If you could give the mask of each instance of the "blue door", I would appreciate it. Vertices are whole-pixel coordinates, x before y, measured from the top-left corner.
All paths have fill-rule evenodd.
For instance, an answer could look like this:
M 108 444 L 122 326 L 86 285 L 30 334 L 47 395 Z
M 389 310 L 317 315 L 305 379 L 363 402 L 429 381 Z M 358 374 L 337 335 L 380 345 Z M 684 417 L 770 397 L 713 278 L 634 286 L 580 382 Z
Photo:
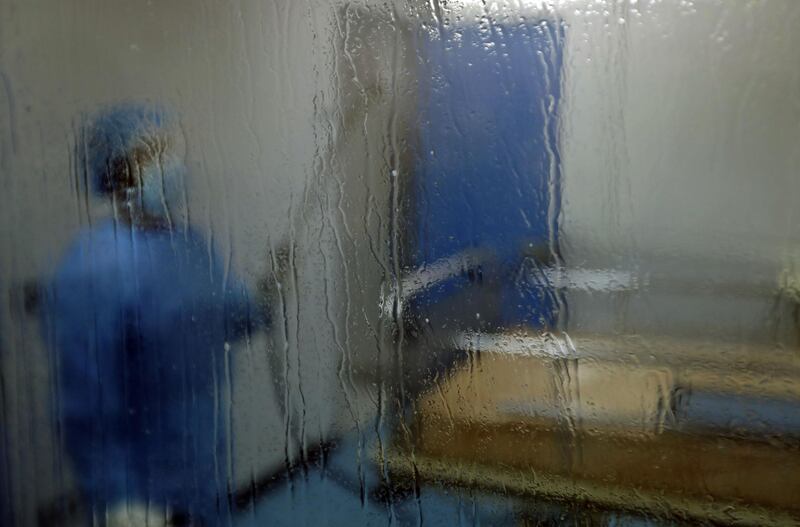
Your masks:
M 556 308 L 555 295 L 547 283 L 545 268 L 558 259 L 558 215 L 560 204 L 560 181 L 558 144 L 563 28 L 558 22 L 544 20 L 515 26 L 492 23 L 464 28 L 450 28 L 421 40 L 419 155 L 415 178 L 412 216 L 415 226 L 412 255 L 413 266 L 423 275 L 429 269 L 430 279 L 420 278 L 430 286 L 411 303 L 419 314 L 448 309 L 447 318 L 478 319 L 483 315 L 483 324 L 505 327 L 520 325 L 539 327 L 553 324 Z

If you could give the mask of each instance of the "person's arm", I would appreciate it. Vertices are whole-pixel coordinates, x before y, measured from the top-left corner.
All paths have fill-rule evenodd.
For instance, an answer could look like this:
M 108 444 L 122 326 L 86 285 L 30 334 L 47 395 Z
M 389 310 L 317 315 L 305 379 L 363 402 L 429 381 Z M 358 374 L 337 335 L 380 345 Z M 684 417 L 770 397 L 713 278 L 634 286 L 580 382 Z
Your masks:
M 119 340 L 124 336 L 120 323 L 122 316 L 116 306 L 108 305 L 109 291 L 101 291 L 103 280 L 95 278 L 83 260 L 63 263 L 62 271 L 45 291 L 42 308 L 45 338 L 53 350 L 53 366 L 58 385 L 57 416 L 63 431 L 67 448 L 84 491 L 110 500 L 124 499 L 127 485 L 127 471 L 125 465 L 125 440 L 121 435 L 120 416 L 124 414 L 122 380 L 120 371 Z M 74 271 L 84 265 L 83 272 Z
M 254 295 L 240 279 L 230 279 L 225 291 L 225 297 L 226 333 L 235 339 L 262 329 L 268 329 L 271 319 L 268 302 L 266 298 Z

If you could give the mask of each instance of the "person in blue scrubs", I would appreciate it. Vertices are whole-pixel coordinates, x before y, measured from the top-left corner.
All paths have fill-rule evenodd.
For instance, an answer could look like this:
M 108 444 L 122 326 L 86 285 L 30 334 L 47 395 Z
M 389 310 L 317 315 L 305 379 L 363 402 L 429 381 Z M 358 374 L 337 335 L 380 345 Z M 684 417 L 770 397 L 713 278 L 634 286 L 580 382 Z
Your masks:
M 126 103 L 105 109 L 83 125 L 77 158 L 96 192 L 110 200 L 114 216 L 94 223 L 79 233 L 62 259 L 47 293 L 45 332 L 54 352 L 59 394 L 58 416 L 65 444 L 87 505 L 89 520 L 101 526 L 120 510 L 145 511 L 146 524 L 218 525 L 230 522 L 228 501 L 230 461 L 223 397 L 229 386 L 231 344 L 267 318 L 242 283 L 217 254 L 210 241 L 185 222 L 185 167 L 181 153 L 182 133 L 170 113 L 160 107 Z

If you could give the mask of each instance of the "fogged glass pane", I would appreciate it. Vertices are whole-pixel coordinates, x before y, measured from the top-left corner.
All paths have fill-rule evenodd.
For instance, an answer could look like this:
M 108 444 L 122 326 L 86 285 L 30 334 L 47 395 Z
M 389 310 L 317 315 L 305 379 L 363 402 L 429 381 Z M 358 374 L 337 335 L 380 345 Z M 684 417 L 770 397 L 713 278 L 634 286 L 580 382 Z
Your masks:
M 800 159 L 800 5 L 793 1 L 389 1 L 93 2 L 0 2 L 0 525 L 554 525 L 792 524 L 800 521 L 800 273 L 797 164 Z

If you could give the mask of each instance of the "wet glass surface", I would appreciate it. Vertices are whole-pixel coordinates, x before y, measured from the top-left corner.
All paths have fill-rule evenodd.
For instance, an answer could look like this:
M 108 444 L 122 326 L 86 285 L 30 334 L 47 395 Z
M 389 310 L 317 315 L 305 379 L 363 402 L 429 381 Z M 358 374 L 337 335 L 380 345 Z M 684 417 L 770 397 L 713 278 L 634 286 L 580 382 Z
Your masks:
M 0 525 L 555 525 L 792 524 L 800 521 L 800 226 L 795 204 L 800 198 L 800 4 L 790 0 L 750 2 L 629 0 L 358 2 L 293 1 L 171 2 L 0 1 Z

